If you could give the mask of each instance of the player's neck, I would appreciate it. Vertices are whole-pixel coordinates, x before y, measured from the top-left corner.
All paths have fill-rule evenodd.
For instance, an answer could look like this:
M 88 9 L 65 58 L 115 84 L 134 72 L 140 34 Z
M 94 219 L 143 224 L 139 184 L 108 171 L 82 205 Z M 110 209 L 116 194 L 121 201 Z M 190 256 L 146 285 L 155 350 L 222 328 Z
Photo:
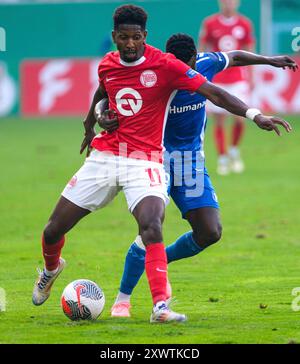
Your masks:
M 234 23 L 236 21 L 237 17 L 237 12 L 224 12 L 220 13 L 220 20 L 225 23 Z
M 125 60 L 120 57 L 120 63 L 126 66 L 134 66 L 142 64 L 145 60 L 146 59 L 144 55 L 145 53 L 146 48 L 144 44 L 138 55 L 138 58 L 133 61 L 128 62 L 130 61 Z

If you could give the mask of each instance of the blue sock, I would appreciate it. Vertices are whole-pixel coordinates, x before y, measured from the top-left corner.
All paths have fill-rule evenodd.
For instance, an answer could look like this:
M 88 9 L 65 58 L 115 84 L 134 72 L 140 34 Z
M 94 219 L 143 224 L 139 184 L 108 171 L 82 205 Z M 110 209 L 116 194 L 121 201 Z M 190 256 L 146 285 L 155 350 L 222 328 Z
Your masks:
M 195 242 L 193 238 L 192 231 L 191 231 L 187 233 L 186 233 L 180 237 L 172 244 L 167 247 L 166 250 L 167 257 L 168 263 L 178 260 L 196 255 L 202 251 L 203 249 Z
M 141 249 L 135 242 L 130 246 L 126 256 L 123 274 L 120 287 L 120 292 L 130 295 L 137 284 L 143 273 L 145 268 L 145 250 Z
M 124 268 L 123 275 L 121 280 L 120 291 L 125 294 L 131 295 L 133 290 L 137 284 L 143 273 L 145 268 L 145 250 L 141 249 L 135 242 L 130 247 L 128 251 L 126 256 Z M 193 239 L 192 232 L 188 232 L 183 235 L 176 240 L 173 244 L 169 245 L 166 249 L 168 263 L 188 257 L 196 255 L 203 250 Z

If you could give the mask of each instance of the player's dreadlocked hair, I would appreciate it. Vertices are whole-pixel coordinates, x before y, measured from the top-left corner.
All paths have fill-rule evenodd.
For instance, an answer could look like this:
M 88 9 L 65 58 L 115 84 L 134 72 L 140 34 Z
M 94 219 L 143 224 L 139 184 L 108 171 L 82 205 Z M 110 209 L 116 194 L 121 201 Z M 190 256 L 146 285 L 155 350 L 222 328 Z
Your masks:
M 171 36 L 168 40 L 166 44 L 166 52 L 174 54 L 178 59 L 186 63 L 197 53 L 196 45 L 195 44 L 193 38 L 186 34 L 180 33 Z
M 115 11 L 113 16 L 114 26 L 115 31 L 117 29 L 119 25 L 123 24 L 140 25 L 143 31 L 144 30 L 145 30 L 147 19 L 147 14 L 144 10 L 144 9 L 138 6 L 130 5 L 125 5 L 118 7 Z

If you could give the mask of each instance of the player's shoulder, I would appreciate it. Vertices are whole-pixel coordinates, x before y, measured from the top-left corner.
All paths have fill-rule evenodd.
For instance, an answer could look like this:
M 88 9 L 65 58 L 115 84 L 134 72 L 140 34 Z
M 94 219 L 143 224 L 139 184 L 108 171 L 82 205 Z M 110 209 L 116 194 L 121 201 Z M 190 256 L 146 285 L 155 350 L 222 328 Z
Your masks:
M 197 54 L 196 63 L 196 70 L 201 73 L 206 75 L 213 74 L 217 73 L 215 72 L 219 72 L 223 69 L 227 68 L 229 62 L 228 57 L 225 53 L 221 52 L 203 52 Z
M 119 58 L 119 52 L 117 51 L 111 51 L 113 52 L 109 52 L 100 60 L 99 65 L 99 67 L 104 68 L 109 67 L 116 62 L 118 62 Z
M 247 25 L 252 25 L 253 23 L 251 19 L 244 15 L 239 13 L 238 16 L 238 20 L 240 23 L 249 26 Z
M 151 59 L 152 63 L 154 61 L 163 61 L 168 60 L 173 58 L 176 59 L 176 57 L 172 54 L 164 52 L 157 48 L 150 45 L 146 45 L 145 55 L 147 59 L 148 58 Z
M 182 62 L 175 57 L 175 55 L 170 53 L 164 52 L 159 49 L 152 46 L 147 45 L 145 56 L 148 60 L 153 66 L 157 66 L 162 69 L 166 69 L 165 68 L 169 69 L 169 67 L 175 64 L 181 64 Z
M 203 63 L 215 63 L 223 60 L 224 56 L 225 55 L 221 52 L 198 52 L 196 58 L 196 64 Z
M 215 14 L 213 14 L 208 16 L 204 18 L 203 23 L 207 26 L 214 24 L 218 21 L 219 17 L 219 14 L 217 13 Z

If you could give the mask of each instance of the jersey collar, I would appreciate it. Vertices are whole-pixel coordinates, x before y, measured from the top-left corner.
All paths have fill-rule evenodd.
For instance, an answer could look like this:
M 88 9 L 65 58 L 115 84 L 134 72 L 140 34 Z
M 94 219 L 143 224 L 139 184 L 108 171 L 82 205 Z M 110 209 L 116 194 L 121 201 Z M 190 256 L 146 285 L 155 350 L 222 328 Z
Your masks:
M 141 58 L 134 62 L 126 62 L 124 61 L 120 58 L 119 60 L 121 65 L 128 67 L 138 66 L 139 65 L 143 63 L 146 59 L 145 55 L 144 57 L 143 55 Z
M 236 23 L 238 19 L 238 17 L 239 16 L 235 15 L 229 18 L 226 18 L 224 15 L 220 14 L 219 19 L 219 21 L 225 25 L 232 25 Z

